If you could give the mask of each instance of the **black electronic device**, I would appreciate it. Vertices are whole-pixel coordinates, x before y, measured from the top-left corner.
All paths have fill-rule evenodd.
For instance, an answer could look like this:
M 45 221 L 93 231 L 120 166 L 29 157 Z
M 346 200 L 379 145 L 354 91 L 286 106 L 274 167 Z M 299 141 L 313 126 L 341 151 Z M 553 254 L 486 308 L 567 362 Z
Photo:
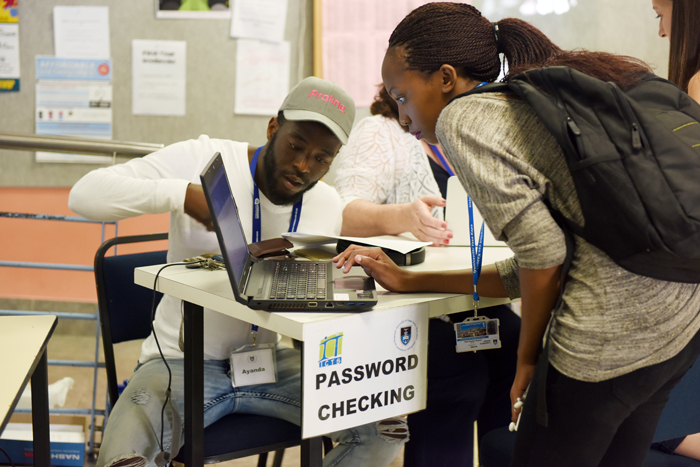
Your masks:
M 221 154 L 217 152 L 202 173 L 200 177 L 221 250 L 221 255 L 231 283 L 235 299 L 251 308 L 272 311 L 300 311 L 333 312 L 366 311 L 374 306 L 378 299 L 374 280 L 366 275 L 361 268 L 354 268 L 353 273 L 345 274 L 329 261 L 284 260 L 264 259 L 252 254 L 246 239 Z M 284 245 L 285 240 L 280 239 L 277 245 Z
M 379 247 L 390 259 L 400 266 L 408 266 L 422 263 L 425 259 L 425 247 L 423 246 L 406 253 L 402 253 L 396 250 L 382 247 Z M 340 253 L 344 251 L 350 246 L 354 244 L 356 245 L 370 247 L 377 247 L 377 245 L 363 243 L 341 239 L 339 239 L 336 246 L 337 253 Z

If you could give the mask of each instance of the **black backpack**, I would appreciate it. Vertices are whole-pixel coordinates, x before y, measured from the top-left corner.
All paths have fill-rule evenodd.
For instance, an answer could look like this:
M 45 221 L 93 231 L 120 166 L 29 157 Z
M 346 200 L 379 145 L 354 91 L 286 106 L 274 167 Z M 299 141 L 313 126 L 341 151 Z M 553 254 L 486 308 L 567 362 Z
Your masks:
M 558 213 L 553 213 L 560 225 L 583 238 L 606 253 L 621 267 L 637 274 L 668 281 L 692 283 L 700 283 L 700 106 L 673 83 L 651 74 L 639 84 L 623 92 L 615 83 L 602 81 L 567 67 L 548 67 L 528 71 L 513 77 L 506 83 L 496 83 L 482 86 L 460 96 L 486 92 L 515 93 L 530 105 L 561 146 L 573 179 L 585 221 L 583 229 Z

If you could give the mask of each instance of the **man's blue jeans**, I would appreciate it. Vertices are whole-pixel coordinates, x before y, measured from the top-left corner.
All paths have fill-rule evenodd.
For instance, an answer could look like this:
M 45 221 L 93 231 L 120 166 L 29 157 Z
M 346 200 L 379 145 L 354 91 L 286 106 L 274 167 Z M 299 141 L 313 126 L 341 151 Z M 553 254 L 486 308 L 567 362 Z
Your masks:
M 168 381 L 168 372 L 162 360 L 156 359 L 139 366 L 115 406 L 109 418 L 97 461 L 97 467 L 110 466 L 120 461 L 121 466 L 153 466 L 156 455 L 160 452 L 161 426 L 161 413 Z M 301 418 L 301 370 L 300 352 L 289 348 L 277 347 L 277 361 L 278 383 L 254 385 L 238 388 L 232 388 L 229 372 L 230 366 L 228 361 L 204 361 L 204 425 L 208 426 L 229 413 L 246 413 L 280 418 L 299 425 Z M 337 432 L 329 435 L 337 444 L 324 459 L 324 467 L 387 466 L 397 456 L 408 437 L 405 419 L 397 418 Z M 168 360 L 172 375 L 172 404 L 184 421 L 184 360 Z M 163 450 L 170 451 L 172 422 L 169 404 L 164 412 Z

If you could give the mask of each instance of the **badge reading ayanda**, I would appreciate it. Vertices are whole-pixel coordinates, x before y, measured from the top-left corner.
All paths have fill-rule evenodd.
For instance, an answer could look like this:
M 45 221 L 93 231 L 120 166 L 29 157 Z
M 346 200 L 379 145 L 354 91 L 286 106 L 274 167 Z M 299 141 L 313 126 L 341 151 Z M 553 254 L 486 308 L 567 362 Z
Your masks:
M 455 324 L 456 340 L 456 352 L 474 351 L 487 349 L 500 348 L 501 344 L 499 332 L 499 320 L 481 316 L 483 317 L 478 317 L 468 318 L 463 322 Z

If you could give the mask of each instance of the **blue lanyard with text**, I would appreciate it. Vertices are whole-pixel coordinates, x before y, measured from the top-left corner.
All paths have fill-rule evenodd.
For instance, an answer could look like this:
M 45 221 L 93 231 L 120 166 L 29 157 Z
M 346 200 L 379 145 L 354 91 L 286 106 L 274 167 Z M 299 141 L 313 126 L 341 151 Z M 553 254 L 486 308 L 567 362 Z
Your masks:
M 446 171 L 450 176 L 454 176 L 455 174 L 448 164 L 446 160 L 436 145 L 429 144 L 429 146 L 433 152 L 438 158 Z M 482 82 L 475 87 L 476 88 L 483 86 L 489 83 L 486 82 Z
M 252 346 L 255 347 L 256 345 L 257 336 L 257 332 L 259 328 L 257 325 L 251 324 L 251 331 L 252 341 Z
M 468 208 L 470 232 L 470 244 L 472 264 L 473 286 L 473 296 L 475 316 L 478 316 L 478 311 L 479 297 L 477 291 L 477 285 L 481 271 L 483 254 L 484 232 L 484 224 L 482 220 L 482 223 L 479 238 L 478 247 L 475 241 L 474 221 L 472 200 L 468 196 Z
M 254 187 L 253 214 L 253 243 L 261 241 L 261 214 L 259 190 L 254 179 L 258 158 L 263 147 L 259 147 L 255 152 L 250 167 L 251 175 L 253 179 Z M 289 232 L 296 232 L 299 224 L 302 207 L 302 198 L 296 203 L 294 204 L 290 221 Z
M 438 158 L 442 164 L 442 165 L 449 176 L 453 176 L 455 175 L 451 168 L 448 164 L 446 160 L 436 145 L 429 144 L 429 145 L 433 152 Z

